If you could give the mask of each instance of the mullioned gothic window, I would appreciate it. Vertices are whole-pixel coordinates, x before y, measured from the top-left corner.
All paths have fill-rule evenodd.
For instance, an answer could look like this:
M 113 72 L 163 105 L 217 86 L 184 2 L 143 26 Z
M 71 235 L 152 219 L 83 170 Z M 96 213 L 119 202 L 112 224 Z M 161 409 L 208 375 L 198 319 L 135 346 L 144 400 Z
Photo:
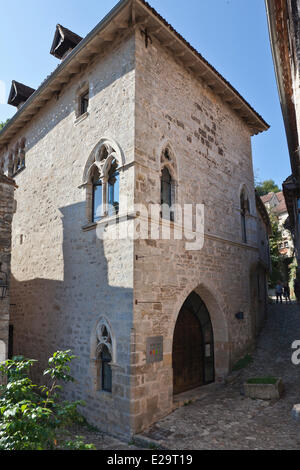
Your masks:
M 16 144 L 15 149 L 11 152 L 10 153 L 8 159 L 8 172 L 9 176 L 15 176 L 21 171 L 26 168 L 25 167 L 25 148 L 26 142 L 25 138 Z
M 122 163 L 120 151 L 113 142 L 103 139 L 93 152 L 92 156 L 89 160 L 86 167 L 84 179 L 85 179 L 84 185 L 86 188 L 86 215 L 87 223 L 95 223 L 107 216 L 111 216 L 118 215 L 120 210 L 120 167 Z

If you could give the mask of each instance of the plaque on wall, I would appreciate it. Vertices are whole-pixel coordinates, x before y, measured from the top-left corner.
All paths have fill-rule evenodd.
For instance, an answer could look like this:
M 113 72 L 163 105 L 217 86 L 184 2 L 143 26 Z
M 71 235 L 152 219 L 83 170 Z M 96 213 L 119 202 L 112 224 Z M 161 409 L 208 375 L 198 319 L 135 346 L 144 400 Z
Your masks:
M 146 351 L 146 363 L 151 364 L 149 363 L 159 362 L 163 361 L 163 336 L 160 336 L 156 337 L 151 337 L 147 338 Z

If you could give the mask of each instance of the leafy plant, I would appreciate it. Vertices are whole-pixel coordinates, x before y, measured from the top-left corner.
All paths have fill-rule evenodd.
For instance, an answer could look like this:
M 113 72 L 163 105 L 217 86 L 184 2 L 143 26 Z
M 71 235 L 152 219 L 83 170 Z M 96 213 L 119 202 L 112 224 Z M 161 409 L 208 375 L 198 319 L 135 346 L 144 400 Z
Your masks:
M 85 444 L 84 441 L 84 437 L 80 436 L 76 436 L 75 440 L 71 441 L 66 441 L 64 444 L 64 449 L 67 450 L 95 450 L 95 446 L 92 444 Z
M 270 219 L 272 230 L 272 234 L 269 239 L 270 249 L 270 255 L 272 267 L 272 270 L 270 278 L 270 285 L 275 286 L 278 280 L 282 279 L 284 270 L 283 265 L 283 260 L 279 250 L 279 244 L 282 240 L 282 235 L 279 227 L 279 223 L 277 217 L 269 211 L 268 211 Z
M 276 192 L 280 192 L 280 188 L 278 186 L 274 181 L 275 180 L 269 179 L 271 180 L 266 180 L 262 182 L 257 182 L 256 186 L 256 190 L 257 190 L 260 196 L 266 195 L 267 194 L 271 192 L 278 193 Z
M 151 450 L 155 450 L 159 449 L 159 446 L 154 443 L 150 442 L 152 443 L 149 443 L 149 449 Z
M 253 357 L 249 354 L 247 354 L 235 364 L 232 370 L 235 371 L 241 370 L 242 369 L 246 367 L 253 362 Z
M 9 121 L 11 119 L 8 119 L 4 122 L 0 122 L 0 132 L 2 130 Z
M 276 383 L 278 379 L 273 377 L 262 377 L 260 378 L 251 378 L 247 380 L 247 383 L 250 384 L 274 384 Z
M 63 448 L 92 450 L 93 445 L 85 444 L 82 439 L 78 438 L 74 441 L 64 441 L 62 436 L 68 426 L 75 422 L 79 423 L 83 420 L 77 410 L 78 405 L 85 405 L 82 401 L 71 402 L 67 401 L 62 401 L 61 396 L 62 387 L 60 383 L 73 382 L 74 378 L 70 374 L 70 363 L 75 357 L 69 351 L 58 351 L 48 360 L 49 368 L 44 371 L 44 376 L 49 376 L 50 385 L 39 386 L 33 383 L 30 377 L 30 370 L 36 361 L 19 356 L 0 364 L 0 372 L 7 383 L 0 386 L 0 450 L 42 450 Z

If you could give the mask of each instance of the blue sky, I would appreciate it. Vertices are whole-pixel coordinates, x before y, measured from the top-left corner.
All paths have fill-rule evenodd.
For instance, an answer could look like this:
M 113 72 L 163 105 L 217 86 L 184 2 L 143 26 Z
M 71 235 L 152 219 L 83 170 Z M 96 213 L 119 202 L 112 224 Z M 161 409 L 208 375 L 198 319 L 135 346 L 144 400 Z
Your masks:
M 149 0 L 150 4 L 210 62 L 244 97 L 264 118 L 271 126 L 270 130 L 253 138 L 253 157 L 255 173 L 260 180 L 273 178 L 280 187 L 285 178 L 291 173 L 286 139 L 277 90 L 269 40 L 264 0 Z M 0 0 L 1 11 L 0 24 L 0 80 L 5 82 L 7 98 L 12 78 L 35 88 L 54 70 L 59 61 L 49 54 L 53 38 L 56 24 L 60 23 L 84 37 L 117 2 L 116 0 L 52 0 L 48 3 L 43 0 L 15 0 L 11 2 Z M 16 109 L 0 102 L 0 122 L 14 115 Z

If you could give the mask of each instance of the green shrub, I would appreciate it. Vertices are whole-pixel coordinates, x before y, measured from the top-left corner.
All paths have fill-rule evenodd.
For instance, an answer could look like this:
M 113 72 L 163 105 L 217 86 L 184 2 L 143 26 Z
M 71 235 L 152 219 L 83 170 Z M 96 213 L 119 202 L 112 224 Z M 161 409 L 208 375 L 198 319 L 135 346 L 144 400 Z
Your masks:
M 276 383 L 278 379 L 273 377 L 262 377 L 260 378 L 251 378 L 247 380 L 247 383 L 250 384 L 274 384 Z
M 247 354 L 235 364 L 232 370 L 235 371 L 236 371 L 240 370 L 244 368 L 253 362 L 253 359 L 251 355 L 249 354 Z
M 0 450 L 42 450 L 63 448 L 72 449 L 92 449 L 93 445 L 86 445 L 81 438 L 76 438 L 75 442 L 63 440 L 62 436 L 67 427 L 76 422 L 80 423 L 82 419 L 77 410 L 78 405 L 85 405 L 82 401 L 71 402 L 67 401 L 62 401 L 61 396 L 62 387 L 59 383 L 73 382 L 74 380 L 70 373 L 69 363 L 75 358 L 69 350 L 56 352 L 48 361 L 49 367 L 44 371 L 44 375 L 49 377 L 50 386 L 39 386 L 33 383 L 29 375 L 31 368 L 36 361 L 19 357 L 15 357 L 0 364 L 0 372 L 7 383 L 0 386 Z

